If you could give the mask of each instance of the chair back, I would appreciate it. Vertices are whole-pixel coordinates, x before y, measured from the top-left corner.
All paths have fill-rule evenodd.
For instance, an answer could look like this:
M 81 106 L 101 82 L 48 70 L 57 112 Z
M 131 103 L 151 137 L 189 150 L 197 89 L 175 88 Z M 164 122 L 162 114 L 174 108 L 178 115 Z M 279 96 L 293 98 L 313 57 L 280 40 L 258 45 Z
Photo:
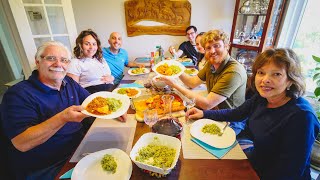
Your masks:
M 0 166 L 0 179 L 14 179 L 13 176 L 13 172 L 12 174 L 10 168 L 9 164 L 8 151 L 10 143 L 11 143 L 9 139 L 5 136 L 4 131 L 2 125 L 2 114 L 3 110 L 2 108 L 2 104 L 0 104 L 0 157 L 1 161 Z

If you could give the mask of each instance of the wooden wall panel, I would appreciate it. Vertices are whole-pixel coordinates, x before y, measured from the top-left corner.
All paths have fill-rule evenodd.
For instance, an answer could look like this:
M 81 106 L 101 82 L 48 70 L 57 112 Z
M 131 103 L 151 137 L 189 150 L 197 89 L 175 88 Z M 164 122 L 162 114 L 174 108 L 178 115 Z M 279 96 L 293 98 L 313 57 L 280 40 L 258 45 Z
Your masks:
M 172 35 L 185 35 L 185 29 L 190 26 L 191 12 L 191 3 L 187 0 L 129 0 L 124 3 L 125 11 L 126 24 L 127 32 L 128 36 L 147 35 L 159 35 L 163 34 Z M 138 23 L 142 21 L 151 21 L 165 24 L 161 26 L 150 26 L 138 25 Z

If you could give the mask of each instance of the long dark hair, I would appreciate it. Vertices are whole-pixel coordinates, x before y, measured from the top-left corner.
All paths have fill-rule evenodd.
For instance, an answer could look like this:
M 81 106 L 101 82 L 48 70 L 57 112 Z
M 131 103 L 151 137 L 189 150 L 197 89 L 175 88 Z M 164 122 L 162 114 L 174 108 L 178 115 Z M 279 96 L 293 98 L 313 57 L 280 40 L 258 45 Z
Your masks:
M 97 51 L 93 57 L 100 61 L 101 63 L 102 59 L 102 55 L 101 42 L 99 38 L 95 32 L 90 29 L 89 29 L 81 32 L 78 36 L 76 40 L 76 45 L 73 50 L 73 52 L 76 58 L 80 58 L 79 59 L 83 57 L 83 54 L 81 46 L 83 43 L 83 38 L 89 35 L 90 35 L 96 40 L 97 44 Z

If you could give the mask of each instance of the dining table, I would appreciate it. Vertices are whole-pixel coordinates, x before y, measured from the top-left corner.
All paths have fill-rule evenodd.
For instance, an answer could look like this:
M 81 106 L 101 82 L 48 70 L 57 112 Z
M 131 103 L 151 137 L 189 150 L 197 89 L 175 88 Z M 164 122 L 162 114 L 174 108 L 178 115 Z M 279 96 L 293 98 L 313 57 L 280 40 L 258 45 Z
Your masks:
M 209 159 L 199 158 L 184 158 L 183 152 L 181 149 L 180 153 L 179 158 L 175 167 L 167 176 L 159 178 L 162 179 L 170 179 L 175 180 L 179 179 L 183 180 L 194 179 L 240 179 L 251 180 L 259 179 L 255 171 L 250 163 L 248 159 L 244 158 L 236 159 L 221 159 L 213 158 Z M 153 176 L 152 176 L 141 169 L 136 165 L 132 162 L 132 173 L 130 178 L 131 180 L 152 179 L 159 179 Z M 143 122 L 137 122 L 134 133 L 132 144 L 133 147 L 141 136 L 146 133 L 151 132 L 150 127 Z M 131 76 L 125 71 L 124 77 L 120 84 L 124 85 L 128 84 L 137 83 L 141 83 L 145 82 L 150 77 L 149 75 L 135 76 Z M 71 169 L 75 167 L 77 163 L 73 162 L 67 161 L 62 168 L 55 178 L 55 180 L 60 179 L 60 176 L 64 174 Z M 127 112 L 129 114 L 135 114 L 135 110 L 130 106 Z M 127 71 L 128 69 L 124 70 Z

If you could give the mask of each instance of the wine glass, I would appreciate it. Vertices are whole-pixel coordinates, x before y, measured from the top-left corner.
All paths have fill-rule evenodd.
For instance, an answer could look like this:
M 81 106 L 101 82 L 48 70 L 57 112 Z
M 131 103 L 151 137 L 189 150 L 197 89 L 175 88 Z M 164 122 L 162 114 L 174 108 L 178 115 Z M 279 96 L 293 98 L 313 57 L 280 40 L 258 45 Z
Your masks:
M 183 101 L 184 106 L 188 109 L 186 110 L 188 110 L 195 106 L 195 98 L 185 98 Z
M 144 121 L 150 128 L 158 121 L 158 117 L 157 110 L 155 109 L 146 109 L 144 112 Z
M 195 106 L 196 102 L 195 103 L 195 98 L 185 98 L 183 101 L 184 106 L 187 108 L 187 111 L 193 107 Z M 186 122 L 184 122 L 188 125 L 191 123 L 189 121 L 191 120 L 186 119 Z

